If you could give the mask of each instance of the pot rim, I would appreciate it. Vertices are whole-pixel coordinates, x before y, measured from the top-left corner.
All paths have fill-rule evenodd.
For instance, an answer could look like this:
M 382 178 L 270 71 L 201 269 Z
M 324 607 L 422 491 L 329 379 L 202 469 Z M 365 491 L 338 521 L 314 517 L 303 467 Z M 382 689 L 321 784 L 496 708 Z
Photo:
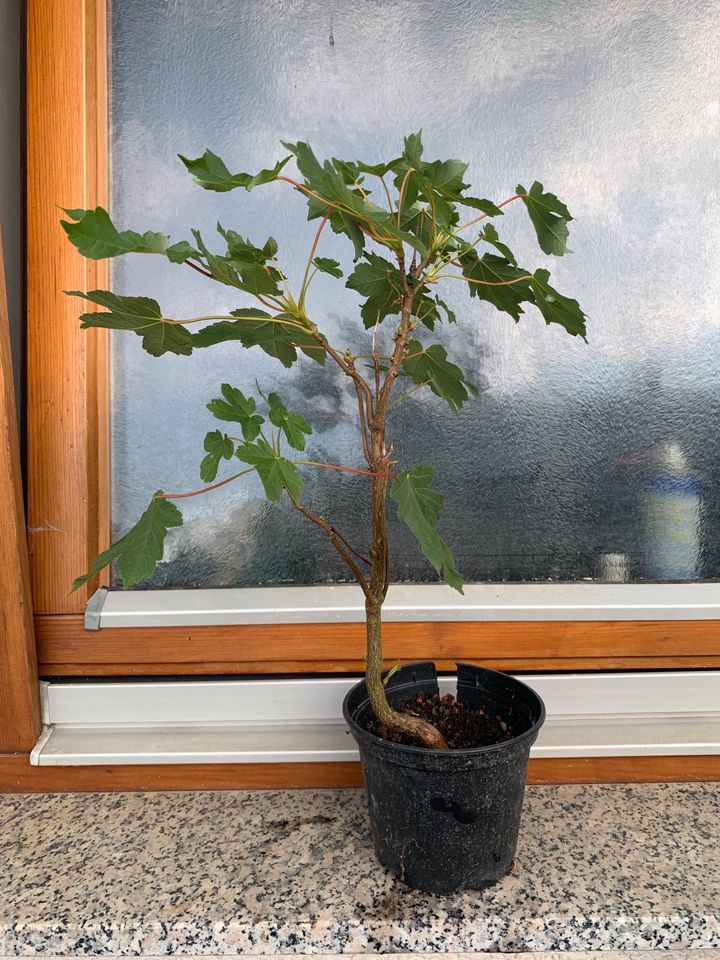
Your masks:
M 527 684 L 511 675 L 491 668 L 475 665 L 490 673 L 499 675 L 507 678 L 535 698 L 540 708 L 538 717 L 531 727 L 517 736 L 505 741 L 490 745 L 468 748 L 444 750 L 436 748 L 402 744 L 381 738 L 362 727 L 355 719 L 355 715 L 370 699 L 366 697 L 352 715 L 348 707 L 348 701 L 355 690 L 366 682 L 362 677 L 348 692 L 343 699 L 342 711 L 344 717 L 354 734 L 356 730 L 362 737 L 381 745 L 391 750 L 396 750 L 403 754 L 425 756 L 430 755 L 460 757 L 495 753 L 521 743 L 530 738 L 535 739 L 546 718 L 546 708 L 540 695 Z M 404 664 L 403 666 L 412 666 L 412 664 Z

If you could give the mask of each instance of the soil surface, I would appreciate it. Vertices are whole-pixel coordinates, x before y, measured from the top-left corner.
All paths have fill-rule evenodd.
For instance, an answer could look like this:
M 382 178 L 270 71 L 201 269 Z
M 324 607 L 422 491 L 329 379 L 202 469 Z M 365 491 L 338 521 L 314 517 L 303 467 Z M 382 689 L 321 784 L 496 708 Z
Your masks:
M 437 694 L 427 697 L 420 695 L 401 703 L 396 707 L 402 712 L 415 715 L 429 722 L 442 733 L 450 749 L 465 749 L 492 745 L 509 740 L 515 735 L 511 724 L 497 712 L 497 708 L 489 703 L 483 708 L 473 709 L 462 706 L 451 693 L 441 697 Z M 420 746 L 419 742 L 410 736 L 395 733 L 372 717 L 367 726 L 368 731 L 383 739 L 406 745 Z

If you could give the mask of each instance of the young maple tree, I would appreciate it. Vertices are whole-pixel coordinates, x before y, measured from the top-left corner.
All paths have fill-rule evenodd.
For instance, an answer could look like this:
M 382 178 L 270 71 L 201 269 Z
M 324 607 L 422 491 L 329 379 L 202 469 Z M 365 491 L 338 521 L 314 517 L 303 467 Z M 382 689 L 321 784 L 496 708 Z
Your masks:
M 156 493 L 135 526 L 93 562 L 90 572 L 74 581 L 74 590 L 113 561 L 126 588 L 148 577 L 162 558 L 166 533 L 184 522 L 173 500 L 211 490 L 257 472 L 268 500 L 278 503 L 285 493 L 293 507 L 324 531 L 364 593 L 367 625 L 366 685 L 376 718 L 389 729 L 409 735 L 427 747 L 445 748 L 443 736 L 430 723 L 390 707 L 383 682 L 381 611 L 390 580 L 391 565 L 386 516 L 388 495 L 437 573 L 460 593 L 463 585 L 450 549 L 437 530 L 444 497 L 433 488 L 434 468 L 420 464 L 398 467 L 385 441 L 397 380 L 413 385 L 402 395 L 429 389 L 456 413 L 476 390 L 432 335 L 436 323 L 456 321 L 453 312 L 435 292 L 442 281 L 462 280 L 470 294 L 519 321 L 525 303 L 537 307 L 548 324 L 557 323 L 573 336 L 585 336 L 585 317 L 577 302 L 551 287 L 548 270 L 521 267 L 490 221 L 515 202 L 525 207 L 544 254 L 564 255 L 571 217 L 565 205 L 538 182 L 497 203 L 469 195 L 463 179 L 468 165 L 456 159 L 425 161 L 420 133 L 405 137 L 403 154 L 387 162 L 371 164 L 333 158 L 321 164 L 307 143 L 285 143 L 289 156 L 259 174 L 231 173 L 221 158 L 208 150 L 199 159 L 180 158 L 199 186 L 219 193 L 282 182 L 304 195 L 310 220 L 320 221 L 299 287 L 294 292 L 279 263 L 277 242 L 270 236 L 261 248 L 237 232 L 218 226 L 225 250 L 212 253 L 196 229 L 192 241 L 173 242 L 165 234 L 117 229 L 104 209 L 66 210 L 65 233 L 83 256 L 98 260 L 131 253 L 157 254 L 254 299 L 261 307 L 238 306 L 227 314 L 178 319 L 167 317 L 155 299 L 97 291 L 72 293 L 105 309 L 83 314 L 82 326 L 131 331 L 142 338 L 142 347 L 154 357 L 167 353 L 183 355 L 229 341 L 260 348 L 290 369 L 301 352 L 317 364 L 336 363 L 355 391 L 363 468 L 292 459 L 286 447 L 303 452 L 312 427 L 301 414 L 288 410 L 277 393 L 249 397 L 228 383 L 207 407 L 217 420 L 240 424 L 241 438 L 217 429 L 206 433 L 200 476 L 209 486 L 187 494 Z M 330 342 L 308 307 L 308 290 L 317 271 L 342 279 L 340 262 L 316 254 L 326 225 L 352 242 L 355 265 L 345 284 L 363 298 L 360 315 L 369 338 L 368 351 L 361 356 Z M 363 548 L 350 544 L 334 523 L 303 504 L 303 470 L 320 467 L 365 474 L 371 486 L 370 543 Z M 245 468 L 216 482 L 220 465 L 236 458 Z M 300 173 L 297 180 L 283 172 L 293 157 Z M 378 328 L 391 317 L 392 337 Z

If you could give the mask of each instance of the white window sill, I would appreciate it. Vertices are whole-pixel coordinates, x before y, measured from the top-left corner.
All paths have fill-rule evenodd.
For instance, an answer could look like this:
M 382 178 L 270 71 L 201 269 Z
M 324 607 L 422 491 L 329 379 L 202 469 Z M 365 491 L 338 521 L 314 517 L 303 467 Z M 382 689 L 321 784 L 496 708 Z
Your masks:
M 293 762 L 357 760 L 357 748 L 342 719 L 341 706 L 344 695 L 356 681 L 349 678 L 277 680 L 219 680 L 75 683 L 42 683 L 44 733 L 30 757 L 34 765 Z M 532 757 L 720 755 L 720 671 L 674 671 L 650 673 L 533 675 L 521 678 L 539 692 L 546 704 L 548 718 L 532 751 Z M 440 692 L 455 692 L 455 678 L 441 677 Z
M 665 620 L 720 619 L 720 583 L 547 583 L 513 584 L 468 584 L 463 595 L 442 584 L 395 584 L 390 587 L 384 609 L 385 621 L 493 621 L 616 620 Z M 342 585 L 252 587 L 219 589 L 126 591 L 100 589 L 90 599 L 86 613 L 86 628 L 262 624 L 330 622 L 361 622 L 364 618 L 363 596 L 358 586 Z

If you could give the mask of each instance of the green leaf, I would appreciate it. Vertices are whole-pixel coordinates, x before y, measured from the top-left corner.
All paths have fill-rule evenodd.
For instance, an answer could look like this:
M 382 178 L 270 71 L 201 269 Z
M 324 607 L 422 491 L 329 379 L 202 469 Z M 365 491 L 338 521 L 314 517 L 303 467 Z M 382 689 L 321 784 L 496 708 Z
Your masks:
M 463 594 L 463 581 L 456 568 L 454 559 L 448 546 L 437 531 L 437 526 L 443 504 L 443 496 L 431 487 L 436 471 L 429 466 L 415 465 L 408 471 L 402 473 L 394 480 L 390 490 L 390 496 L 398 505 L 398 513 L 400 520 L 408 526 L 418 540 L 423 553 L 443 579 L 453 588 Z
M 520 195 L 535 229 L 540 247 L 547 254 L 553 254 L 561 256 L 569 251 L 566 243 L 569 234 L 567 224 L 572 218 L 566 206 L 554 194 L 544 192 L 542 184 L 535 180 L 529 192 L 521 185 L 517 186 L 516 193 Z
M 291 447 L 298 450 L 304 450 L 306 445 L 305 434 L 312 434 L 312 429 L 306 419 L 297 413 L 288 412 L 277 393 L 270 393 L 267 399 L 269 410 L 269 419 L 273 424 L 281 429 Z
M 221 459 L 229 460 L 234 454 L 234 446 L 233 441 L 219 430 L 207 432 L 204 442 L 204 449 L 208 452 L 201 463 L 200 474 L 201 479 L 206 482 L 212 482 L 216 478 L 219 465 Z
M 234 230 L 226 229 L 218 221 L 217 230 L 227 243 L 227 258 L 244 263 L 265 263 L 269 256 L 260 248 Z M 278 245 L 273 240 L 275 253 Z M 268 244 L 273 239 L 269 237 Z
M 260 346 L 267 354 L 280 360 L 287 369 L 297 360 L 297 352 L 294 346 L 286 340 L 268 315 L 268 321 L 221 321 L 207 326 L 193 335 L 193 346 L 202 348 L 233 340 L 240 341 L 244 347 Z M 237 312 L 248 318 L 252 312 L 262 313 L 261 311 L 243 310 Z
M 371 252 L 365 252 L 366 261 L 358 264 L 346 283 L 347 287 L 355 290 L 363 297 L 367 298 L 361 309 L 361 315 L 366 328 L 371 328 L 387 316 L 401 312 L 399 300 L 402 296 L 402 288 L 398 268 L 379 255 Z
M 262 248 L 258 247 L 251 241 L 235 231 L 225 228 L 218 222 L 217 229 L 227 244 L 227 259 L 244 263 L 265 264 L 269 260 L 276 256 L 278 249 L 277 241 L 273 237 L 269 237 Z
M 479 210 L 489 216 L 502 216 L 502 210 L 489 200 L 463 195 L 468 186 L 463 180 L 468 164 L 456 159 L 428 161 L 422 159 L 422 146 L 420 134 L 414 134 L 405 138 L 405 147 L 402 157 L 392 167 L 396 174 L 394 183 L 399 192 L 404 186 L 403 207 L 415 204 L 418 199 L 427 203 L 426 214 L 428 223 L 432 222 L 446 229 L 455 226 L 459 219 L 456 205 L 460 204 Z M 422 221 L 415 221 L 415 227 L 424 225 Z M 411 228 L 414 234 L 418 230 Z
M 447 319 L 448 323 L 456 323 L 456 315 L 447 304 L 447 303 L 438 296 L 436 296 L 435 299 L 437 306 L 445 312 Z
M 480 238 L 487 243 L 491 245 L 509 262 L 514 265 L 517 265 L 516 258 L 508 246 L 500 241 L 498 233 L 493 224 L 486 224 L 480 234 Z
M 213 253 L 208 249 L 197 230 L 192 231 L 199 248 L 201 260 L 217 280 L 225 284 L 255 295 L 260 294 L 280 295 L 281 291 L 279 285 L 283 276 L 277 269 L 266 262 L 268 255 L 262 250 L 232 231 L 225 231 L 218 225 L 220 230 L 228 241 L 228 256 L 223 256 Z M 275 241 L 271 237 L 266 244 L 266 248 L 276 249 Z
M 261 294 L 279 295 L 282 293 L 279 284 L 283 277 L 278 270 L 264 263 L 241 264 L 239 269 L 241 281 L 240 288 L 254 295 Z
M 363 228 L 371 231 L 376 241 L 396 252 L 401 252 L 403 243 L 407 243 L 423 256 L 428 248 L 419 238 L 399 228 L 391 212 L 373 203 L 357 188 L 346 182 L 348 165 L 344 161 L 326 160 L 321 166 L 307 142 L 282 144 L 295 155 L 299 169 L 305 180 L 305 187 L 315 195 L 307 197 L 309 220 L 330 214 L 330 224 L 335 232 L 347 235 L 354 243 L 356 260 L 362 253 L 364 244 Z
M 464 201 L 461 195 L 463 190 L 468 187 L 463 181 L 463 177 L 469 165 L 459 160 L 452 159 L 443 161 L 437 160 L 432 162 L 422 163 L 421 176 L 430 183 L 437 193 L 449 199 Z M 481 203 L 486 204 L 490 201 L 475 201 L 468 197 L 472 204 Z
M 421 240 L 428 249 L 430 245 L 436 237 L 433 232 L 433 227 L 431 210 L 427 207 L 416 203 L 411 205 L 404 204 L 401 213 L 401 224 L 403 229 L 410 232 Z
M 167 256 L 171 262 L 178 263 L 197 255 L 197 251 L 186 240 L 170 245 L 170 238 L 165 234 L 149 231 L 142 234 L 132 231 L 118 231 L 105 210 L 101 206 L 93 209 L 65 209 L 65 213 L 70 217 L 70 221 L 61 221 L 61 225 L 71 241 L 83 256 L 96 260 L 109 258 L 130 253 L 158 254 Z
M 249 191 L 254 187 L 276 180 L 281 171 L 290 158 L 289 156 L 280 161 L 272 169 L 265 169 L 254 175 L 246 173 L 231 174 L 229 170 L 221 158 L 207 148 L 203 155 L 195 159 L 190 159 L 178 154 L 180 159 L 192 175 L 196 183 L 205 189 L 217 192 L 225 192 L 238 188 L 243 188 Z
M 146 510 L 132 529 L 108 549 L 102 553 L 93 561 L 89 572 L 75 580 L 72 586 L 72 591 L 76 590 L 111 562 L 117 562 L 119 573 L 125 587 L 129 588 L 150 576 L 163 555 L 165 537 L 170 528 L 181 526 L 183 522 L 182 514 L 172 502 L 161 498 L 163 491 L 157 491 Z
M 198 251 L 187 241 L 180 241 L 166 248 L 165 254 L 172 263 L 181 263 L 188 259 L 198 257 Z
M 324 168 L 317 159 L 312 149 L 308 143 L 300 141 L 296 143 L 292 143 L 283 141 L 282 145 L 292 153 L 295 157 L 298 169 L 308 184 L 319 184 L 323 177 L 325 172 Z
M 409 356 L 403 361 L 401 372 L 418 385 L 427 384 L 434 393 L 446 401 L 453 412 L 457 413 L 468 398 L 470 392 L 476 392 L 476 388 L 467 381 L 461 369 L 448 360 L 446 349 L 437 343 L 425 349 L 418 340 L 410 340 L 407 347 Z
M 365 235 L 355 219 L 343 211 L 333 210 L 329 220 L 332 231 L 339 235 L 345 235 L 352 242 L 354 251 L 354 260 L 358 260 L 363 255 L 365 240 Z M 307 200 L 308 208 L 308 220 L 324 217 L 328 209 L 327 205 L 310 196 Z
M 303 480 L 295 464 L 275 452 L 268 442 L 261 438 L 254 443 L 245 443 L 237 447 L 236 455 L 241 461 L 250 464 L 256 468 L 264 488 L 266 497 L 273 502 L 279 502 L 284 488 L 293 499 L 299 499 L 302 491 Z
M 155 300 L 144 297 L 125 297 L 106 291 L 97 290 L 86 293 L 79 291 L 67 291 L 68 295 L 79 297 L 107 308 L 109 312 L 94 312 L 81 315 L 81 326 L 85 328 L 96 327 L 132 331 L 142 338 L 142 346 L 150 355 L 159 356 L 165 353 L 173 353 L 179 355 L 190 355 L 192 351 L 192 337 L 186 327 L 181 324 L 171 322 L 164 318 L 159 304 Z
M 458 202 L 473 209 L 477 209 L 488 216 L 499 216 L 503 215 L 503 210 L 494 203 L 486 199 L 463 196 L 458 198 Z
M 423 153 L 422 134 L 422 130 L 417 131 L 419 132 L 408 135 L 404 139 L 404 148 L 402 158 L 408 166 L 419 167 Z
M 472 249 L 460 255 L 463 275 L 467 279 L 471 296 L 490 302 L 500 311 L 507 313 L 517 321 L 523 312 L 521 303 L 534 301 L 528 272 L 502 257 L 490 253 L 478 258 L 476 251 Z
M 535 302 L 548 324 L 553 323 L 561 324 L 568 333 L 574 336 L 586 337 L 585 315 L 576 300 L 563 296 L 548 283 L 550 275 L 548 271 L 543 269 L 538 269 L 533 276 L 531 283 Z
M 445 315 L 447 322 L 456 323 L 456 315 L 442 299 L 438 296 L 431 297 L 427 291 L 427 286 L 419 289 L 414 300 L 411 315 L 414 316 L 430 330 L 434 330 L 435 324 L 442 322 L 441 310 Z
M 232 261 L 226 257 L 212 253 L 205 244 L 199 231 L 194 229 L 192 232 L 201 254 L 201 261 L 217 281 L 242 290 L 243 286 L 239 273 Z
M 192 347 L 207 347 L 223 342 L 238 340 L 247 348 L 258 346 L 269 355 L 279 360 L 288 369 L 297 359 L 297 347 L 322 366 L 326 360 L 326 354 L 311 334 L 303 329 L 299 324 L 291 326 L 292 320 L 287 314 L 278 314 L 276 318 L 265 312 L 254 308 L 247 308 L 231 311 L 231 315 L 239 318 L 235 321 L 222 321 L 208 325 L 192 335 Z M 287 319 L 287 323 L 277 321 Z
M 269 237 L 264 246 L 262 251 L 266 260 L 273 258 L 277 255 L 278 249 L 278 244 L 274 237 Z
M 339 278 L 343 276 L 343 272 L 340 268 L 340 263 L 333 259 L 321 257 L 315 257 L 313 261 L 314 266 L 320 271 L 328 274 L 334 277 Z
M 417 293 L 413 302 L 412 315 L 414 316 L 430 330 L 434 330 L 435 323 L 441 322 L 437 299 L 428 295 L 427 288 L 423 288 Z
M 222 383 L 221 388 L 222 398 L 213 399 L 207 404 L 207 408 L 218 420 L 241 423 L 243 436 L 246 441 L 252 441 L 259 435 L 264 419 L 261 415 L 256 414 L 256 400 L 252 397 L 245 397 L 241 391 L 227 383 Z
M 63 211 L 75 222 L 61 221 L 61 225 L 71 241 L 83 256 L 92 259 L 103 259 L 133 252 L 146 253 L 165 253 L 168 248 L 169 237 L 159 233 L 147 232 L 142 235 L 134 231 L 118 231 L 112 222 L 107 212 L 100 206 L 93 210 L 69 209 Z
M 367 174 L 378 177 L 383 177 L 391 170 L 398 161 L 396 160 L 383 163 L 383 162 L 371 164 L 361 161 L 356 161 L 355 164 L 359 173 Z
M 392 677 L 401 669 L 401 665 L 400 661 L 397 661 L 396 664 L 385 673 L 382 680 L 383 686 L 387 687 L 388 684 Z

